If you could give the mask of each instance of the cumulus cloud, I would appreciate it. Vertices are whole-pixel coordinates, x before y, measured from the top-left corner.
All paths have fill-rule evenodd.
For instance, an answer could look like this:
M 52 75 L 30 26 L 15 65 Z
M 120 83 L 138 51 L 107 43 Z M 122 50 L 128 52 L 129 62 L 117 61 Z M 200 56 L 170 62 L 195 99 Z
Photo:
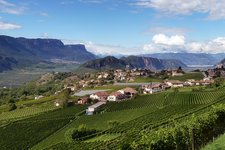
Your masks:
M 0 12 L 5 13 L 12 14 L 16 14 L 17 15 L 22 13 L 25 9 L 24 7 L 15 5 L 14 3 L 11 3 L 5 0 L 0 0 Z
M 207 13 L 209 19 L 217 20 L 218 19 L 225 19 L 225 0 L 138 0 L 131 5 L 136 5 L 136 6 L 148 8 L 152 8 L 156 10 L 160 11 L 167 14 L 182 15 L 189 15 L 195 12 L 202 13 Z
M 185 41 L 185 37 L 180 35 L 168 36 L 167 36 L 163 34 L 156 34 L 158 35 L 154 35 L 152 39 L 152 41 L 156 44 L 172 45 L 184 45 Z
M 114 45 L 100 44 L 89 41 L 70 40 L 68 40 L 62 39 L 63 43 L 67 45 L 70 44 L 84 44 L 86 46 L 87 50 L 95 54 L 106 55 L 137 55 L 143 52 L 139 51 L 143 48 L 139 47 L 125 47 L 118 45 Z
M 21 26 L 16 24 L 8 23 L 4 22 L 0 22 L 0 30 L 10 30 L 17 29 L 21 28 Z
M 198 53 L 225 53 L 225 37 L 220 37 L 207 41 L 200 41 L 202 42 L 194 41 L 186 41 L 184 36 L 178 35 L 169 36 L 164 34 L 158 34 L 154 36 L 153 36 L 151 41 L 149 43 L 142 45 L 144 46 L 130 47 L 126 47 L 118 45 L 97 44 L 93 42 L 89 41 L 69 40 L 61 40 L 66 44 L 83 44 L 86 46 L 87 50 L 95 54 L 108 55 L 115 55 L 113 56 L 122 55 L 138 55 L 142 54 L 161 53 L 170 53 L 168 52 L 175 53 L 179 52 Z
M 153 36 L 152 42 L 143 46 L 143 49 L 144 53 L 156 53 L 175 52 L 180 52 L 199 53 L 224 53 L 225 51 L 225 37 L 220 37 L 213 39 L 209 41 L 200 42 L 194 41 L 196 42 L 185 42 L 184 38 L 185 37 L 176 35 L 170 37 L 163 34 L 161 34 Z

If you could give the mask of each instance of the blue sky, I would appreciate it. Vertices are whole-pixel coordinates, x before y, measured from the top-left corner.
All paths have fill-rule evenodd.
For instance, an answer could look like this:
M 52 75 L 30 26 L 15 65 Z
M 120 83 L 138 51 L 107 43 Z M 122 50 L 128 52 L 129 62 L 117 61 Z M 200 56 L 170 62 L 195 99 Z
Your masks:
M 74 43 L 72 44 L 81 43 L 85 44 L 88 50 L 97 54 L 138 54 L 164 52 L 193 52 L 197 53 L 201 52 L 212 53 L 216 53 L 225 52 L 225 0 L 197 0 L 193 1 L 187 0 L 175 0 L 171 1 L 165 0 L 31 0 L 0 0 L 0 34 L 17 37 L 38 38 L 56 38 L 60 39 L 67 44 Z

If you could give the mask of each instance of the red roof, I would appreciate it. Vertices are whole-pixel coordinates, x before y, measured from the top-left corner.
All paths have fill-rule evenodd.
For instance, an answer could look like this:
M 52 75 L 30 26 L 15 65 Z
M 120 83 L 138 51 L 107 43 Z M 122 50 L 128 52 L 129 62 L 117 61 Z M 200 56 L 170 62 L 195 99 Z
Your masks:
M 95 95 L 97 95 L 99 97 L 107 97 L 109 94 L 107 92 L 101 91 L 100 92 L 96 92 Z

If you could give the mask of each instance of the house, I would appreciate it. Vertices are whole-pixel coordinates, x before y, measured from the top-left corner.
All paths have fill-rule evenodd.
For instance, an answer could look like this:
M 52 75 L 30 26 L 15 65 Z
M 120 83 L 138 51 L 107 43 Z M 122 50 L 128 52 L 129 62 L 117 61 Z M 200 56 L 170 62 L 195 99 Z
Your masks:
M 169 86 L 174 87 L 183 87 L 184 85 L 184 83 L 178 80 L 166 80 L 165 83 L 166 84 Z
M 103 105 L 107 102 L 98 102 L 93 105 L 89 106 L 86 110 L 86 114 L 89 115 L 93 115 L 94 113 L 95 112 Z
M 109 101 L 117 101 L 122 100 L 126 98 L 126 95 L 125 95 L 120 92 L 114 92 L 110 94 L 107 99 Z
M 132 88 L 128 87 L 125 88 L 118 91 L 119 92 L 129 97 L 133 97 L 133 96 L 137 95 L 138 92 Z
M 106 101 L 108 96 L 110 95 L 106 92 L 102 91 L 98 92 L 95 93 L 90 95 L 90 98 L 94 100 L 95 99 L 101 101 Z
M 83 98 L 79 98 L 77 102 L 79 104 L 87 104 L 88 102 L 89 97 L 81 97 Z
M 183 76 L 185 74 L 183 72 L 176 70 L 172 70 L 172 76 Z
M 151 85 L 146 85 L 142 86 L 143 92 L 145 94 L 149 94 L 147 93 L 151 94 L 162 91 L 163 89 L 163 88 L 162 84 L 149 84 Z
M 211 81 L 207 81 L 201 80 L 199 81 L 194 81 L 193 84 L 198 86 L 201 85 L 209 85 L 213 82 Z

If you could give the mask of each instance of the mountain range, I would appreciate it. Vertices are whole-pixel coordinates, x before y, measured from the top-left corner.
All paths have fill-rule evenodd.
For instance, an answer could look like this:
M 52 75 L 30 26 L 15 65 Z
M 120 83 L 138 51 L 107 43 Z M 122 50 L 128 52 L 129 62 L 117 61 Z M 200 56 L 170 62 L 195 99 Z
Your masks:
M 79 68 L 81 71 L 81 67 L 83 69 L 105 70 L 112 69 L 125 69 L 126 67 L 133 68 L 149 69 L 154 70 L 158 70 L 170 68 L 177 68 L 180 66 L 184 68 L 188 67 L 185 64 L 178 60 L 171 59 L 165 60 L 154 58 L 147 57 L 133 56 L 123 57 L 119 59 L 112 56 L 108 56 L 103 58 L 102 58 L 86 62 Z
M 28 64 L 37 63 L 43 61 L 48 61 L 51 59 L 62 59 L 76 61 L 80 63 L 82 63 L 96 58 L 97 57 L 93 54 L 87 51 L 84 45 L 79 44 L 75 45 L 64 45 L 62 41 L 57 39 L 37 39 L 17 38 L 6 36 L 2 35 L 1 37 L 0 35 L 0 55 L 2 58 L 6 58 L 5 61 L 1 60 L 0 65 L 0 66 L 3 66 L 7 63 L 5 62 L 10 63 L 7 58 L 15 59 L 17 66 L 23 66 Z M 11 68 L 7 68 L 1 67 L 0 71 L 8 70 Z
M 194 66 L 209 65 L 213 66 L 214 65 L 221 61 L 221 60 L 225 58 L 225 53 L 212 54 L 204 53 L 157 53 L 153 54 L 149 54 L 141 55 L 147 57 L 152 57 L 160 59 L 176 59 L 181 61 L 185 64 L 189 66 Z
M 86 63 L 80 67 L 87 68 L 94 68 L 98 69 L 103 68 L 123 68 L 128 65 L 133 68 L 147 68 L 157 70 L 167 68 L 172 68 L 180 66 L 185 67 L 189 66 L 204 65 L 210 65 L 212 66 L 219 63 L 223 59 L 225 58 L 225 53 L 216 54 L 196 53 L 162 53 L 148 54 L 136 56 L 121 57 L 120 59 L 113 57 L 108 57 L 101 59 L 96 59 L 100 57 L 86 50 L 85 45 L 80 44 L 70 45 L 65 45 L 61 40 L 55 39 L 39 39 L 41 38 L 34 39 L 30 39 L 21 37 L 17 38 L 12 37 L 3 35 L 0 35 L 0 72 L 7 70 L 10 70 L 15 67 L 23 67 L 28 65 L 35 64 L 42 62 L 52 62 L 51 59 L 58 60 L 64 60 L 70 62 L 72 61 L 79 64 Z

